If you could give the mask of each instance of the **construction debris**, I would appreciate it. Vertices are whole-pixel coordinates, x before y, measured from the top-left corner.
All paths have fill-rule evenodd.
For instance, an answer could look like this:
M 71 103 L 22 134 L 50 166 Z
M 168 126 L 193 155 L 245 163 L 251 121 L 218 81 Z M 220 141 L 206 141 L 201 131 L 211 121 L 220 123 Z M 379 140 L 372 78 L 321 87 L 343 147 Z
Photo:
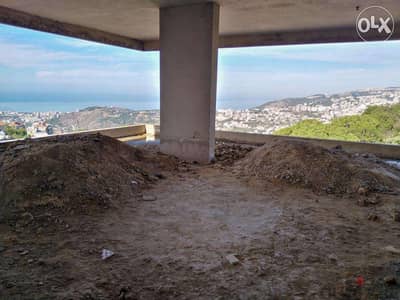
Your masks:
M 368 220 L 373 221 L 377 221 L 379 220 L 379 216 L 378 215 L 374 213 L 370 213 L 368 216 Z
M 238 144 L 220 141 L 217 141 L 215 148 L 215 161 L 220 165 L 227 166 L 231 165 L 236 161 L 243 158 L 256 147 L 252 145 L 242 144 Z
M 392 210 L 397 207 L 399 197 L 392 194 L 376 194 L 368 189 L 367 193 L 354 186 L 354 193 L 346 197 L 322 194 L 316 195 L 302 185 L 291 184 L 286 181 L 249 175 L 239 177 L 236 164 L 194 165 L 182 162 L 149 149 L 127 148 L 114 140 L 95 135 L 91 137 L 58 138 L 26 142 L 29 147 L 12 147 L 19 144 L 4 144 L 0 156 L 0 189 L 5 189 L 4 183 L 10 175 L 22 188 L 10 186 L 7 191 L 17 191 L 16 195 L 8 194 L 15 199 L 15 213 L 20 218 L 14 223 L 0 224 L 0 288 L 3 299 L 169 299 L 226 298 L 244 295 L 259 299 L 398 299 L 400 266 L 398 260 L 400 253 L 396 239 L 400 224 L 393 221 Z M 310 163 L 311 174 L 318 174 L 317 163 Z M 138 201 L 154 199 L 153 194 L 160 202 L 144 203 Z M 32 182 L 43 183 L 42 190 L 35 189 Z M 306 172 L 299 158 L 294 158 L 302 171 Z M 271 170 L 276 175 L 277 162 L 273 162 Z M 76 188 L 81 192 L 73 198 L 72 188 Z M 362 200 L 363 208 L 355 205 L 358 199 Z M 118 191 L 127 191 L 126 199 Z M 24 169 L 17 174 L 16 167 Z M 256 148 L 246 155 L 251 156 Z
M 28 140 L 7 144 L 5 149 L 0 154 L 0 222 L 5 220 L 9 221 L 18 215 L 23 219 L 25 225 L 32 221 L 34 217 L 33 211 L 40 208 L 46 210 L 54 208 L 63 210 L 63 213 L 87 213 L 93 210 L 106 208 L 118 205 L 120 201 L 139 195 L 141 190 L 146 188 L 157 180 L 152 174 L 167 170 L 175 170 L 178 164 L 177 159 L 163 154 L 154 154 L 146 150 L 136 148 L 109 137 L 97 134 L 83 134 L 77 135 L 59 136 L 41 140 Z
M 392 213 L 393 213 L 393 220 L 396 222 L 400 222 L 400 210 L 398 209 L 394 209 Z
M 226 256 L 226 258 L 231 265 L 234 265 L 239 264 L 240 261 L 239 260 L 236 256 L 235 254 L 230 254 Z
M 328 149 L 305 142 L 299 141 L 277 139 L 273 142 L 267 144 L 252 151 L 243 159 L 238 162 L 235 167 L 242 174 L 274 182 L 278 182 L 310 188 L 318 193 L 339 194 L 357 194 L 363 197 L 369 196 L 370 193 L 399 193 L 400 183 L 400 171 L 381 160 L 371 155 L 353 155 L 337 148 Z
M 386 284 L 391 285 L 396 285 L 397 283 L 396 277 L 392 276 L 386 276 L 385 278 L 384 276 L 384 280 Z
M 101 257 L 103 261 L 104 260 L 105 260 L 113 256 L 114 254 L 114 252 L 110 250 L 106 249 L 102 249 Z
M 393 247 L 395 246 L 390 245 L 385 247 L 384 246 L 384 250 L 385 250 L 394 254 L 400 254 L 400 249 Z
M 143 201 L 153 201 L 157 200 L 157 197 L 152 195 L 143 195 L 141 199 Z

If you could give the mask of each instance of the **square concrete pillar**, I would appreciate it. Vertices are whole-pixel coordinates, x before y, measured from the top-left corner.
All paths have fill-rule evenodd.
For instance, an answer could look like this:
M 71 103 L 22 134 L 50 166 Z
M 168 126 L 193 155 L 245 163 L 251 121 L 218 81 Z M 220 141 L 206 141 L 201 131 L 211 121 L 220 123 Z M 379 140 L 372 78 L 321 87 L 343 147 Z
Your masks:
M 214 156 L 215 132 L 216 90 L 217 70 L 218 40 L 219 7 L 216 3 L 207 3 L 187 5 L 172 7 L 164 7 L 160 9 L 160 70 L 161 92 L 160 135 L 161 151 L 190 161 L 209 162 Z

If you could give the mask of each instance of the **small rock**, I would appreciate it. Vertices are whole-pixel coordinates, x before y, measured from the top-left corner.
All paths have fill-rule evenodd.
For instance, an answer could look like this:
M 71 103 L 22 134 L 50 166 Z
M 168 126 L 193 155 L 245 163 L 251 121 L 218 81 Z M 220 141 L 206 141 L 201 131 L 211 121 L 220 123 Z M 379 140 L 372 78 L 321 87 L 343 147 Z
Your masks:
M 384 251 L 385 250 L 392 253 L 396 254 L 400 254 L 400 249 L 396 248 L 393 246 L 389 245 L 389 246 L 384 247 Z
M 31 147 L 28 145 L 20 144 L 22 145 L 18 145 L 13 148 L 13 150 L 20 150 L 25 149 Z
M 364 207 L 368 205 L 368 201 L 364 198 L 361 198 L 357 200 L 357 204 L 360 206 Z
M 363 187 L 359 187 L 357 191 L 357 192 L 359 195 L 366 196 L 368 194 L 368 190 L 367 189 Z
M 31 213 L 27 212 L 26 212 L 21 215 L 22 223 L 21 225 L 25 226 L 31 223 L 34 219 L 33 215 Z
M 25 250 L 19 253 L 21 254 L 19 255 L 23 256 L 27 255 L 29 252 L 29 250 Z
M 370 213 L 368 216 L 368 220 L 373 221 L 378 221 L 379 219 L 378 215 L 374 214 L 375 213 Z
M 370 199 L 369 200 L 368 202 L 373 205 L 379 204 L 380 202 L 380 198 L 377 194 L 374 198 Z
M 110 250 L 106 249 L 102 249 L 101 257 L 103 261 L 104 260 L 105 260 L 113 256 L 114 254 L 114 252 Z
M 15 260 L 12 258 L 8 258 L 7 260 L 6 258 L 6 263 L 11 266 L 15 264 Z
M 400 222 L 400 210 L 396 209 L 394 210 L 393 211 L 393 220 L 396 222 Z
M 144 201 L 153 201 L 157 200 L 157 197 L 152 195 L 143 195 L 141 200 Z
M 126 294 L 128 293 L 129 289 L 124 287 L 120 289 L 119 295 L 118 299 L 121 300 L 125 300 L 126 298 Z
M 47 179 L 48 182 L 51 182 L 56 180 L 57 178 L 55 174 L 53 172 Z
M 166 178 L 165 175 L 164 175 L 161 173 L 155 173 L 157 174 L 153 174 L 158 178 L 161 179 L 165 179 Z
M 397 281 L 395 277 L 393 276 L 387 276 L 383 278 L 385 279 L 384 280 L 386 284 L 391 285 L 396 285 L 397 283 Z
M 329 260 L 334 263 L 337 263 L 338 259 L 336 256 L 336 255 L 333 254 L 329 254 L 328 257 Z
M 230 254 L 226 256 L 226 258 L 231 265 L 235 265 L 239 263 L 240 262 L 238 258 L 237 258 L 235 254 Z

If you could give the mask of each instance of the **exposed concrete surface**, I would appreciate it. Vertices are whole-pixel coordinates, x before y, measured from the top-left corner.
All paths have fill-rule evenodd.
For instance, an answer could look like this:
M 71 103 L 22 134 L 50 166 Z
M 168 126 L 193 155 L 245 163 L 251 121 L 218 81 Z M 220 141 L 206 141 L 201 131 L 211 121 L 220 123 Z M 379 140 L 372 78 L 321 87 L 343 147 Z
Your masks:
M 87 0 L 83 1 L 79 0 L 60 1 L 44 0 L 0 0 L 0 6 L 11 8 L 20 11 L 36 16 L 47 18 L 53 20 L 95 29 L 131 38 L 142 40 L 158 36 L 158 7 L 154 2 L 146 0 L 125 1 L 123 0 Z
M 161 151 L 168 154 L 172 154 L 184 159 L 207 163 L 214 156 L 214 146 L 216 99 L 216 90 L 218 38 L 219 7 L 214 3 L 207 3 L 175 7 L 161 8 L 160 19 L 161 42 L 160 61 L 161 96 L 160 103 L 160 132 Z
M 144 50 L 144 43 L 136 39 L 123 36 L 79 25 L 57 21 L 47 18 L 37 16 L 0 6 L 0 23 L 2 23 L 46 32 L 68 36 L 101 43 L 111 45 L 140 50 Z
M 220 28 L 219 33 L 221 37 L 220 47 L 228 47 L 281 44 L 336 42 L 361 41 L 356 34 L 355 25 L 356 18 L 362 9 L 372 5 L 378 5 L 383 6 L 391 12 L 395 19 L 395 23 L 400 24 L 400 2 L 395 0 L 364 1 L 356 0 L 343 1 L 273 0 L 268 1 L 260 0 L 239 1 L 235 0 L 219 0 L 215 1 L 221 6 Z M 140 0 L 134 1 L 112 0 L 88 0 L 84 1 L 74 0 L 64 1 L 42 0 L 0 0 L 0 6 L 10 8 L 34 16 L 108 33 L 108 38 L 85 31 L 87 36 L 78 30 L 75 36 L 79 38 L 88 39 L 99 38 L 98 42 L 110 43 L 113 39 L 109 35 L 116 35 L 123 38 L 118 43 L 125 47 L 139 49 L 143 46 L 145 50 L 158 50 L 159 30 L 159 7 L 164 7 L 209 2 L 205 0 Z M 62 29 L 55 32 L 50 26 L 42 26 L 40 22 L 30 22 L 18 21 L 18 15 L 12 17 L 0 18 L 1 22 L 62 34 L 70 35 L 75 34 L 66 28 L 63 34 L 63 26 L 57 26 Z M 400 39 L 400 30 L 395 30 L 392 39 Z M 131 39 L 140 41 L 139 47 L 131 43 Z

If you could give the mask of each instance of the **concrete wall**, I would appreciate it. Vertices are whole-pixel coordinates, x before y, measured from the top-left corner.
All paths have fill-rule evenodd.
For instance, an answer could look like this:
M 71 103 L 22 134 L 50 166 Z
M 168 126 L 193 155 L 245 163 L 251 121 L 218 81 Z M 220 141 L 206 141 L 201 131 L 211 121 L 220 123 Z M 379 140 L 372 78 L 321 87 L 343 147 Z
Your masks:
M 216 131 L 216 137 L 217 139 L 242 143 L 258 144 L 259 145 L 272 142 L 278 139 L 285 140 L 303 141 L 327 148 L 332 148 L 339 145 L 345 150 L 351 153 L 370 153 L 382 158 L 393 159 L 400 159 L 400 146 L 396 145 L 378 144 L 354 142 L 350 142 L 333 140 L 313 139 L 307 138 L 289 137 L 269 135 L 222 131 Z
M 91 134 L 98 133 L 115 138 L 121 138 L 126 137 L 146 135 L 146 125 L 133 125 L 129 126 L 117 127 L 83 131 L 79 131 L 68 133 L 58 134 L 61 135 L 71 135 L 76 134 L 87 133 Z M 54 135 L 50 135 L 52 136 L 39 137 L 33 139 L 46 139 L 47 137 L 56 136 Z M 0 143 L 4 143 L 16 141 L 17 140 L 8 140 L 4 141 L 0 141 Z
M 377 144 L 356 142 L 349 142 L 334 140 L 312 139 L 308 138 L 290 137 L 269 135 L 224 131 L 216 131 L 215 137 L 219 140 L 260 145 L 267 143 L 270 143 L 278 139 L 285 140 L 304 141 L 327 148 L 331 148 L 340 145 L 345 150 L 351 153 L 371 153 L 382 158 L 400 160 L 400 145 Z M 129 140 L 136 137 L 138 139 L 144 139 L 148 135 L 155 138 L 158 138 L 160 133 L 160 126 L 156 125 L 146 124 L 102 129 L 98 130 L 85 131 L 63 134 L 66 135 L 84 133 L 100 133 L 112 137 L 121 139 L 126 138 Z M 16 140 L 8 140 L 0 143 L 1 144 L 14 141 Z M 46 137 L 41 137 L 40 139 L 46 139 Z
M 216 90 L 219 6 L 214 3 L 197 4 L 172 7 L 164 7 L 160 9 L 160 77 L 161 81 L 160 118 L 161 131 L 160 135 L 161 151 L 188 160 L 207 162 L 214 157 L 215 129 Z

